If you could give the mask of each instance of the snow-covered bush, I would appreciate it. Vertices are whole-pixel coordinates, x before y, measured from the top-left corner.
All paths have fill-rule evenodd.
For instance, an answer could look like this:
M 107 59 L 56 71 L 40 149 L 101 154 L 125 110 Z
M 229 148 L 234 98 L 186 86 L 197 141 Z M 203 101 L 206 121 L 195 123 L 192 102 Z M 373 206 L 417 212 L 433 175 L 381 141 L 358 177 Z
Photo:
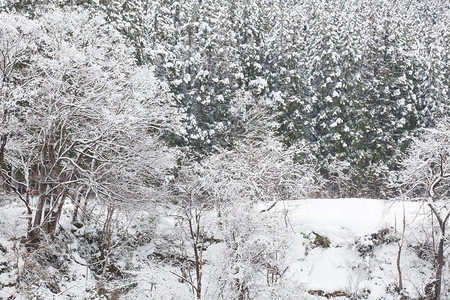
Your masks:
M 230 204 L 222 210 L 217 222 L 219 227 L 220 236 L 223 241 L 213 264 L 208 270 L 214 284 L 209 288 L 207 297 L 218 299 L 270 299 L 270 291 L 274 292 L 277 285 L 282 284 L 284 275 L 289 267 L 284 260 L 286 252 L 289 246 L 288 230 L 284 224 L 283 215 L 279 212 L 261 212 L 260 207 L 253 205 L 249 202 L 237 201 Z
M 211 193 L 212 200 L 219 205 L 237 201 L 264 202 L 274 202 L 282 200 L 292 200 L 301 199 L 314 192 L 318 185 L 318 177 L 316 171 L 312 165 L 297 163 L 296 160 L 303 155 L 309 155 L 308 148 L 304 146 L 286 148 L 273 137 L 262 138 L 258 140 L 247 140 L 238 142 L 232 150 L 223 150 L 216 154 L 210 156 L 201 163 L 200 170 L 203 175 L 205 188 Z

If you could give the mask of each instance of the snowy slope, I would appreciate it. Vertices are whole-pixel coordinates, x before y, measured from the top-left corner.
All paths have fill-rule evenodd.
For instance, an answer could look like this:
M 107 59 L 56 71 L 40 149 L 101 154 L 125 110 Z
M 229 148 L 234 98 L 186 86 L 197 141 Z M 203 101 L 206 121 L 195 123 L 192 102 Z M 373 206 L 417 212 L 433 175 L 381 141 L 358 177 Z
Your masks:
M 316 199 L 281 203 L 277 207 L 289 210 L 289 219 L 295 238 L 290 254 L 291 264 L 290 272 L 293 279 L 310 291 L 323 291 L 329 294 L 339 291 L 354 297 L 363 297 L 369 299 L 392 299 L 386 295 L 386 291 L 395 287 L 397 283 L 397 270 L 396 263 L 398 248 L 395 238 L 399 238 L 402 228 L 403 208 L 405 209 L 406 231 L 406 239 L 414 243 L 424 225 L 429 214 L 422 203 L 412 202 L 389 202 L 380 200 L 362 199 Z M 401 257 L 404 270 L 404 283 L 408 291 L 414 296 L 416 288 L 422 291 L 427 277 L 431 276 L 430 272 L 423 268 L 427 263 L 419 259 L 413 251 L 405 246 Z M 364 255 L 359 250 L 367 249 L 363 245 L 373 246 L 372 234 L 382 231 L 384 229 L 389 229 L 386 238 L 392 240 L 373 247 L 373 251 Z M 330 239 L 330 246 L 326 248 L 318 247 L 312 248 L 311 244 L 305 243 L 305 235 L 315 239 L 316 234 Z
M 324 231 L 332 234 L 334 238 L 342 238 L 342 241 L 348 241 L 354 236 L 361 236 L 375 232 L 380 229 L 389 226 L 395 226 L 396 219 L 400 225 L 403 213 L 403 203 L 405 206 L 405 212 L 409 225 L 418 220 L 417 217 L 421 214 L 423 205 L 422 203 L 414 202 L 392 202 L 380 200 L 366 199 L 315 199 L 296 201 L 288 201 L 278 204 L 289 210 L 292 225 L 299 230 L 303 228 L 313 227 L 317 231 Z

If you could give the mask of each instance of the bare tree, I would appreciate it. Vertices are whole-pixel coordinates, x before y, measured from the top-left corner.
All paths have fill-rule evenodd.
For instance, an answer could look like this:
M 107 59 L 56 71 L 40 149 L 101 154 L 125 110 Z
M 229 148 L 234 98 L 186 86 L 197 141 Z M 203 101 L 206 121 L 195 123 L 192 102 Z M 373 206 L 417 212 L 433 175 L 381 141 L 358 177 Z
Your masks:
M 435 277 L 432 283 L 433 290 L 431 294 L 428 291 L 428 296 L 436 300 L 441 299 L 442 295 L 442 273 L 445 263 L 444 253 L 446 241 L 446 229 L 450 215 L 449 203 L 450 191 L 450 118 L 443 118 L 437 124 L 435 128 L 423 130 L 422 135 L 414 140 L 406 158 L 402 161 L 403 169 L 399 174 L 398 181 L 402 190 L 402 194 L 413 199 L 425 201 L 430 209 L 435 220 L 437 221 L 439 230 L 439 242 L 435 253 L 437 260 L 436 264 Z
M 179 167 L 176 178 L 170 183 L 169 188 L 172 200 L 175 204 L 177 208 L 176 218 L 177 218 L 178 237 L 181 241 L 179 249 L 179 261 L 181 274 L 172 273 L 179 278 L 182 282 L 187 283 L 197 299 L 203 298 L 203 270 L 204 262 L 203 253 L 206 248 L 208 223 L 207 216 L 211 211 L 210 198 L 210 194 L 203 184 L 198 172 L 195 168 L 195 163 L 183 161 Z
M 403 278 L 401 268 L 401 255 L 405 240 L 406 220 L 405 212 L 405 208 L 403 206 L 402 230 L 401 238 L 398 242 L 397 240 L 398 247 L 397 260 L 396 265 L 397 263 L 398 279 L 398 288 L 399 292 L 402 292 L 403 288 Z

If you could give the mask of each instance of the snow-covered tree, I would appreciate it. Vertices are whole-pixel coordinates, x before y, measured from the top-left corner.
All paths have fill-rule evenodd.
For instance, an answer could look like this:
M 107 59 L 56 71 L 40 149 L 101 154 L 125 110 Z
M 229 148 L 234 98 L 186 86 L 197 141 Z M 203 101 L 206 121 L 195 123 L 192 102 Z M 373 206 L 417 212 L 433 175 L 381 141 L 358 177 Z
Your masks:
M 283 212 L 274 209 L 278 202 L 285 200 L 299 200 L 316 191 L 319 180 L 313 165 L 302 164 L 305 156 L 311 155 L 305 145 L 292 146 L 288 150 L 277 137 L 266 130 L 271 127 L 267 115 L 261 114 L 261 109 L 249 114 L 245 108 L 255 99 L 250 95 L 243 108 L 239 108 L 240 100 L 235 105 L 235 113 L 242 117 L 241 130 L 234 133 L 242 140 L 235 143 L 232 149 L 216 149 L 216 153 L 210 155 L 199 162 L 183 162 L 177 170 L 173 181 L 169 184 L 174 196 L 172 201 L 179 207 L 179 221 L 183 244 L 189 245 L 185 251 L 180 250 L 183 255 L 187 255 L 186 264 L 181 268 L 182 274 L 178 276 L 188 283 L 198 298 L 211 291 L 216 294 L 207 297 L 221 298 L 246 297 L 246 293 L 253 294 L 249 289 L 254 280 L 263 281 L 262 286 L 266 286 L 264 276 L 269 276 L 268 282 L 274 285 L 283 274 L 284 270 L 282 257 L 286 246 L 283 236 L 280 232 L 286 228 Z M 205 286 L 202 281 L 205 262 L 202 254 L 211 244 L 210 236 L 225 236 L 224 265 L 213 267 L 220 269 L 219 287 Z M 252 270 L 246 268 L 256 262 L 251 260 L 263 248 L 267 250 Z M 216 227 L 220 228 L 220 232 L 210 231 Z M 229 280 L 229 276 L 235 278 L 243 276 L 241 279 Z M 271 234 L 260 241 L 265 233 Z M 216 218 L 210 219 L 212 214 L 217 214 Z M 249 226 L 242 226 L 242 222 Z M 256 272 L 256 276 L 251 275 Z
M 395 184 L 400 187 L 403 195 L 411 199 L 423 201 L 428 205 L 431 210 L 432 214 L 438 225 L 438 231 L 439 241 L 434 254 L 436 258 L 436 270 L 435 277 L 432 281 L 433 290 L 432 294 L 428 295 L 437 300 L 446 295 L 442 288 L 443 270 L 446 268 L 445 263 L 445 251 L 448 240 L 448 236 L 446 236 L 446 231 L 450 217 L 450 211 L 449 207 L 450 199 L 450 121 L 447 117 L 437 121 L 436 127 L 423 130 L 420 136 L 414 139 L 405 158 L 401 161 L 402 170 L 398 173 Z
M 270 295 L 270 290 L 281 283 L 285 274 L 289 267 L 286 263 L 285 258 L 286 252 L 290 244 L 288 230 L 284 221 L 283 211 L 262 211 L 243 199 L 237 199 L 222 210 L 218 221 L 220 228 L 219 236 L 223 241 L 222 247 L 216 248 L 218 260 L 214 262 L 210 272 L 215 284 L 210 285 L 208 297 L 216 299 L 269 299 L 278 295 Z
M 26 180 L 20 180 L 27 191 L 34 189 L 39 198 L 34 216 L 32 238 L 36 237 L 40 232 L 51 233 L 55 231 L 65 201 L 73 197 L 73 193 L 83 187 L 98 199 L 111 206 L 131 205 L 130 201 L 148 198 L 148 188 L 164 170 L 164 166 L 153 166 L 154 161 L 160 156 L 157 151 L 165 149 L 158 145 L 157 136 L 169 118 L 175 121 L 176 117 L 168 102 L 164 85 L 160 85 L 147 67 L 138 68 L 134 62 L 133 49 L 126 45 L 124 38 L 112 25 L 108 25 L 102 15 L 81 9 L 76 11 L 53 9 L 36 19 L 37 26 L 29 43 L 33 44 L 36 50 L 27 60 L 27 72 L 30 81 L 20 99 L 27 109 L 27 114 L 20 119 L 24 130 L 12 136 L 6 147 L 5 161 L 12 168 L 20 169 Z M 17 176 L 9 176 L 11 180 L 17 180 Z
M 32 35 L 37 25 L 31 21 L 24 17 L 6 13 L 0 13 L 0 79 L 0 119 L 1 123 L 0 136 L 0 168 L 3 162 L 6 144 L 9 136 L 20 132 L 20 119 L 23 118 L 27 108 L 26 102 L 20 100 L 23 96 L 23 86 L 29 83 L 29 76 L 27 72 L 30 57 L 35 50 L 31 41 L 33 39 Z
M 411 131 L 427 123 L 423 90 L 425 82 L 423 74 L 427 73 L 425 57 L 421 57 L 421 44 L 417 29 L 422 28 L 418 24 L 417 19 L 425 22 L 418 13 L 405 8 L 403 3 L 391 3 L 386 1 L 332 2 L 306 3 L 297 8 L 303 12 L 305 37 L 305 42 L 300 51 L 306 58 L 297 71 L 301 79 L 296 92 L 292 94 L 281 91 L 279 130 L 287 143 L 303 138 L 315 146 L 323 174 L 332 181 L 336 174 L 331 166 L 343 165 L 342 171 L 350 180 L 346 193 L 367 192 L 379 196 L 384 187 L 383 182 L 388 170 L 396 168 L 395 158 L 397 154 L 405 149 L 408 144 Z M 433 101 L 429 102 L 442 108 L 441 100 Z M 446 88 L 440 87 L 438 93 L 445 93 Z M 410 18 L 409 14 L 415 15 L 414 19 Z

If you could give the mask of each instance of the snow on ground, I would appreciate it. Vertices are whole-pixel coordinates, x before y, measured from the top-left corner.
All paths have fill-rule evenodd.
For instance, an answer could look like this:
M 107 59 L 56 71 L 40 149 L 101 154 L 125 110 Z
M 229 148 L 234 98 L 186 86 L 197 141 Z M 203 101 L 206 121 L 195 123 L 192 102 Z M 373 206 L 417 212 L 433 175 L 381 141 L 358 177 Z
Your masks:
M 363 199 L 312 199 L 299 201 L 290 201 L 279 203 L 276 208 L 288 211 L 289 222 L 294 234 L 294 238 L 290 253 L 290 271 L 291 275 L 295 274 L 299 284 L 303 285 L 307 290 L 319 290 L 329 293 L 340 291 L 356 296 L 360 296 L 368 291 L 367 299 L 392 299 L 386 296 L 386 290 L 395 288 L 397 280 L 397 271 L 396 262 L 398 247 L 396 242 L 387 243 L 374 248 L 373 253 L 364 257 L 358 250 L 356 242 L 364 243 L 364 236 L 367 244 L 371 242 L 366 237 L 387 228 L 398 237 L 402 229 L 403 208 L 405 212 L 405 217 L 407 226 L 405 234 L 407 238 L 412 239 L 422 227 L 428 214 L 422 203 L 414 202 L 390 202 L 381 200 Z M 404 275 L 405 286 L 412 291 L 416 289 L 423 291 L 423 286 L 426 282 L 427 275 L 431 277 L 431 273 L 423 270 L 426 263 L 418 258 L 416 254 L 405 246 L 402 257 L 402 266 L 406 271 Z M 316 234 L 330 239 L 330 247 L 326 248 L 318 247 L 313 248 L 313 244 L 304 241 L 309 239 L 314 240 Z
M 353 198 L 348 199 L 316 199 L 280 202 L 278 206 L 289 211 L 290 222 L 296 231 L 302 231 L 310 229 L 319 232 L 328 233 L 337 242 L 348 242 L 355 237 L 373 233 L 380 229 L 396 225 L 400 229 L 403 213 L 403 204 L 404 204 L 407 223 L 411 224 L 416 220 L 420 220 L 423 204 L 418 202 L 392 202 L 380 200 Z
M 398 276 L 396 262 L 398 249 L 397 240 L 401 236 L 403 212 L 405 209 L 406 227 L 406 240 L 411 244 L 417 245 L 429 235 L 429 212 L 424 204 L 415 202 L 392 202 L 368 199 L 311 199 L 307 200 L 278 202 L 273 211 L 285 212 L 285 218 L 279 220 L 290 227 L 291 243 L 288 250 L 286 260 L 289 267 L 285 277 L 293 293 L 301 293 L 298 299 L 326 299 L 322 295 L 326 294 L 329 298 L 340 299 L 398 299 L 392 292 L 395 288 Z M 192 295 L 186 283 L 182 283 L 175 274 L 179 273 L 179 267 L 168 265 L 154 259 L 149 255 L 177 241 L 175 214 L 161 218 L 154 234 L 162 237 L 159 242 L 156 238 L 149 243 L 140 245 L 123 260 L 136 267 L 136 271 L 130 271 L 135 277 L 136 287 L 125 296 L 135 299 L 190 299 Z M 14 258 L 14 240 L 26 234 L 26 218 L 25 209 L 21 203 L 8 201 L 0 204 L 0 245 L 10 251 L 6 254 L 0 250 L 0 263 Z M 68 247 L 73 256 L 67 273 L 73 278 L 62 283 L 64 290 L 58 299 L 83 299 L 87 290 L 95 288 L 95 281 L 85 267 L 86 260 L 82 258 L 78 252 L 79 244 L 75 238 Z M 429 262 L 418 257 L 413 248 L 405 246 L 401 257 L 404 277 L 404 284 L 410 297 L 417 297 L 432 277 L 432 267 Z M 219 260 L 225 245 L 219 242 L 210 246 L 205 252 L 204 281 L 204 291 L 213 288 L 210 271 L 212 261 Z M 129 226 L 131 233 L 138 230 L 142 233 L 143 222 L 152 223 L 147 215 L 133 219 L 136 224 Z M 70 229 L 71 205 L 67 205 L 60 223 L 63 228 Z M 6 284 L 14 282 L 15 270 L 8 272 L 0 272 L 0 282 Z M 14 288 L 5 286 L 0 291 L 0 298 L 14 294 Z M 329 240 L 329 246 L 318 246 L 317 241 L 325 238 Z M 210 215 L 211 220 L 216 216 Z

